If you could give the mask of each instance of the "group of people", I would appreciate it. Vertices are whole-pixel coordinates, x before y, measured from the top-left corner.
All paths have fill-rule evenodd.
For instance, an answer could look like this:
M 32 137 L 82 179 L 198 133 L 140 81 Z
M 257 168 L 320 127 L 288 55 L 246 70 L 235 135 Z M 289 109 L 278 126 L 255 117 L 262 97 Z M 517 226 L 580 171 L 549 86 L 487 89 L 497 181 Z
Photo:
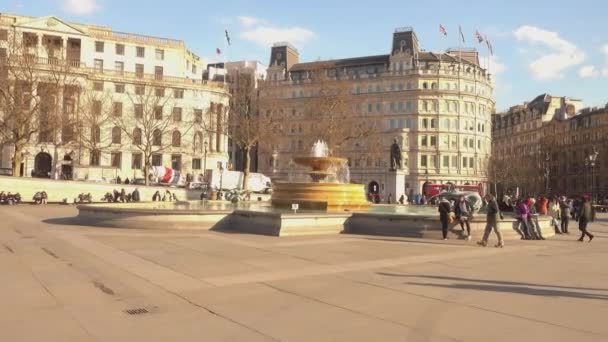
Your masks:
M 174 192 L 173 194 L 167 189 L 162 197 L 160 191 L 156 191 L 152 197 L 152 201 L 156 202 L 157 201 L 177 202 L 178 201 L 177 197 Z
M 139 190 L 137 188 L 131 193 L 127 193 L 123 187 L 120 192 L 115 189 L 114 188 L 113 193 L 106 193 L 103 199 L 103 201 L 110 203 L 122 203 L 137 202 L 141 201 Z
M 569 234 L 569 223 L 571 219 L 577 222 L 581 235 L 578 241 L 583 241 L 587 236 L 589 243 L 595 236 L 588 231 L 588 224 L 594 220 L 593 208 L 587 196 L 574 200 L 563 197 L 541 198 L 538 201 L 534 198 L 527 198 L 517 201 L 513 204 L 517 222 L 515 226 L 516 232 L 520 235 L 522 240 L 544 240 L 538 220 L 539 215 L 548 215 L 551 219 L 551 225 L 554 229 L 556 234 Z M 458 222 L 466 239 L 471 240 L 471 233 L 470 222 L 473 218 L 473 210 L 465 196 L 460 196 L 458 201 L 452 205 L 446 198 L 440 201 L 438 208 L 442 230 L 443 239 L 447 241 L 448 229 L 450 223 Z M 498 226 L 498 221 L 504 218 L 495 197 L 487 193 L 484 197 L 487 207 L 487 212 L 486 216 L 487 222 L 482 240 L 477 243 L 485 248 L 492 230 L 497 234 L 498 244 L 494 247 L 504 248 L 504 240 Z
M 39 191 L 35 193 L 32 199 L 35 205 L 49 204 L 48 203 L 48 195 L 46 191 Z
M 5 193 L 4 191 L 0 191 L 0 204 L 11 205 L 15 205 L 20 203 L 21 201 L 21 195 L 18 193 L 13 194 L 10 192 Z

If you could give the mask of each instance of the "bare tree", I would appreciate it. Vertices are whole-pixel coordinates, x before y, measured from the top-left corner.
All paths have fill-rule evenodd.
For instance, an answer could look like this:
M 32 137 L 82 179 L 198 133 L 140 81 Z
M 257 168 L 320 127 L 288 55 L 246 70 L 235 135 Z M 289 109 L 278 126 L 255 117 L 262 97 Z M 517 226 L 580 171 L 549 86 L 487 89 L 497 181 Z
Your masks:
M 149 174 L 152 164 L 153 155 L 163 152 L 171 147 L 181 148 L 188 133 L 194 126 L 194 121 L 187 117 L 182 117 L 182 112 L 173 110 L 172 102 L 165 93 L 166 89 L 159 83 L 149 83 L 145 85 L 138 85 L 135 93 L 128 93 L 129 100 L 133 108 L 133 115 L 112 115 L 112 121 L 129 139 L 132 147 L 143 154 L 143 169 L 146 185 L 149 184 Z
M 0 140 L 4 144 L 12 145 L 14 149 L 12 160 L 12 176 L 19 176 L 19 171 L 22 160 L 22 153 L 26 146 L 37 136 L 40 142 L 54 143 L 56 134 L 62 125 L 68 126 L 69 119 L 64 115 L 63 106 L 63 90 L 75 84 L 76 79 L 71 72 L 72 64 L 65 59 L 63 49 L 52 41 L 40 42 L 46 52 L 46 57 L 42 57 L 37 54 L 39 43 L 36 36 L 29 34 L 10 31 L 0 56 Z
M 76 114 L 76 123 L 74 126 L 76 139 L 79 150 L 79 158 L 82 158 L 83 151 L 99 154 L 109 148 L 115 141 L 115 137 L 110 134 L 102 134 L 102 131 L 110 129 L 113 125 L 114 121 L 112 117 L 114 108 L 112 106 L 112 99 L 110 93 L 99 91 L 95 91 L 88 89 L 82 89 L 78 97 L 78 104 Z
M 208 114 L 208 120 L 201 120 L 202 127 L 207 133 L 223 135 L 229 137 L 234 145 L 242 149 L 245 160 L 244 174 L 242 188 L 246 190 L 251 167 L 251 151 L 261 140 L 271 142 L 283 125 L 284 117 L 280 116 L 271 99 L 264 99 L 259 94 L 265 90 L 266 84 L 264 80 L 256 80 L 252 74 L 241 74 L 236 80 L 230 103 L 229 112 L 220 105 L 215 105 L 210 108 Z

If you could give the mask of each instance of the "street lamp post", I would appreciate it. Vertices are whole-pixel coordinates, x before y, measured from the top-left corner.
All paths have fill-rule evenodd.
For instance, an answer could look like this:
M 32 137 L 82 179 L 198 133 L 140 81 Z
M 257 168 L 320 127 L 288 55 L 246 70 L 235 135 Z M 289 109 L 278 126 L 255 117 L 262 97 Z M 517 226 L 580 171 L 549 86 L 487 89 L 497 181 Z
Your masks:
M 203 176 L 205 181 L 207 177 L 206 175 L 207 167 L 206 169 L 207 157 L 208 147 L 208 143 L 205 139 L 204 144 L 204 153 Z
M 593 147 L 593 151 L 588 157 L 588 164 L 590 168 L 591 178 L 591 198 L 592 202 L 595 202 L 596 198 L 594 197 L 596 196 L 595 189 L 595 168 L 599 154 L 599 153 L 595 147 Z
M 220 174 L 220 186 L 218 194 L 218 200 L 224 199 L 223 198 L 222 190 L 223 186 L 223 178 L 224 168 L 222 163 L 220 162 L 219 168 Z
M 275 149 L 272 154 L 273 168 L 273 173 L 274 175 L 277 171 L 277 167 L 278 151 Z
M 545 153 L 545 192 L 548 196 L 549 193 L 550 175 L 550 155 L 547 151 L 547 153 Z

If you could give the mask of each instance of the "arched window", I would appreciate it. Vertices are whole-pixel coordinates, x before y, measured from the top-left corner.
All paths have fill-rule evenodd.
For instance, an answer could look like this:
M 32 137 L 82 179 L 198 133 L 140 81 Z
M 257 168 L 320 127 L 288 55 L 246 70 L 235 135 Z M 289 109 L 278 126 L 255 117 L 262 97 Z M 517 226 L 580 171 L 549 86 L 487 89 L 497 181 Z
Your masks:
M 135 128 L 133 131 L 132 138 L 133 142 L 132 140 L 133 145 L 141 145 L 142 143 L 142 132 L 140 128 Z
M 181 145 L 181 133 L 177 130 L 173 132 L 172 137 L 172 146 L 175 147 L 180 147 Z
M 121 128 L 116 126 L 112 128 L 112 143 L 115 144 L 120 144 L 121 142 Z
M 434 81 L 431 85 L 431 89 L 437 89 L 437 85 Z
M 153 133 L 153 145 L 156 146 L 161 146 L 162 144 L 162 133 L 159 129 L 155 129 Z
M 425 82 L 423 84 L 423 89 L 428 89 L 428 84 L 429 83 Z
M 100 127 L 97 125 L 93 125 L 91 128 L 91 141 L 94 145 L 95 144 L 100 142 Z

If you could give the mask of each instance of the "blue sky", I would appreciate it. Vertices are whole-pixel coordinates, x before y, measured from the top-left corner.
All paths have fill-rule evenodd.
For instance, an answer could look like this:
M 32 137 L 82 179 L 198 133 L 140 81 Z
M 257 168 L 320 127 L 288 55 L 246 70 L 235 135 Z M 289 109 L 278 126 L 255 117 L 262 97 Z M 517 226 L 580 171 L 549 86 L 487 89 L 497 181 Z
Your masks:
M 211 61 L 216 61 L 215 48 L 224 46 L 224 28 L 229 29 L 233 44 L 225 53 L 230 60 L 255 59 L 268 64 L 270 43 L 274 41 L 289 40 L 299 48 L 302 61 L 389 53 L 391 35 L 396 27 L 413 26 L 423 49 L 437 51 L 458 45 L 458 24 L 462 25 L 467 45 L 480 48 L 485 57 L 486 48 L 473 42 L 476 29 L 489 37 L 495 50 L 490 72 L 495 73 L 497 109 L 504 109 L 545 92 L 582 99 L 588 106 L 605 105 L 608 99 L 608 31 L 603 24 L 608 4 L 601 0 L 535 0 L 412 1 L 400 0 L 352 1 L 319 0 L 295 1 L 227 0 L 223 1 L 187 0 L 162 1 L 72 0 L 0 0 L 0 11 L 35 16 L 55 15 L 72 21 L 111 26 L 115 30 L 183 39 L 192 50 Z M 442 37 L 437 30 L 440 23 L 448 29 L 448 37 Z

